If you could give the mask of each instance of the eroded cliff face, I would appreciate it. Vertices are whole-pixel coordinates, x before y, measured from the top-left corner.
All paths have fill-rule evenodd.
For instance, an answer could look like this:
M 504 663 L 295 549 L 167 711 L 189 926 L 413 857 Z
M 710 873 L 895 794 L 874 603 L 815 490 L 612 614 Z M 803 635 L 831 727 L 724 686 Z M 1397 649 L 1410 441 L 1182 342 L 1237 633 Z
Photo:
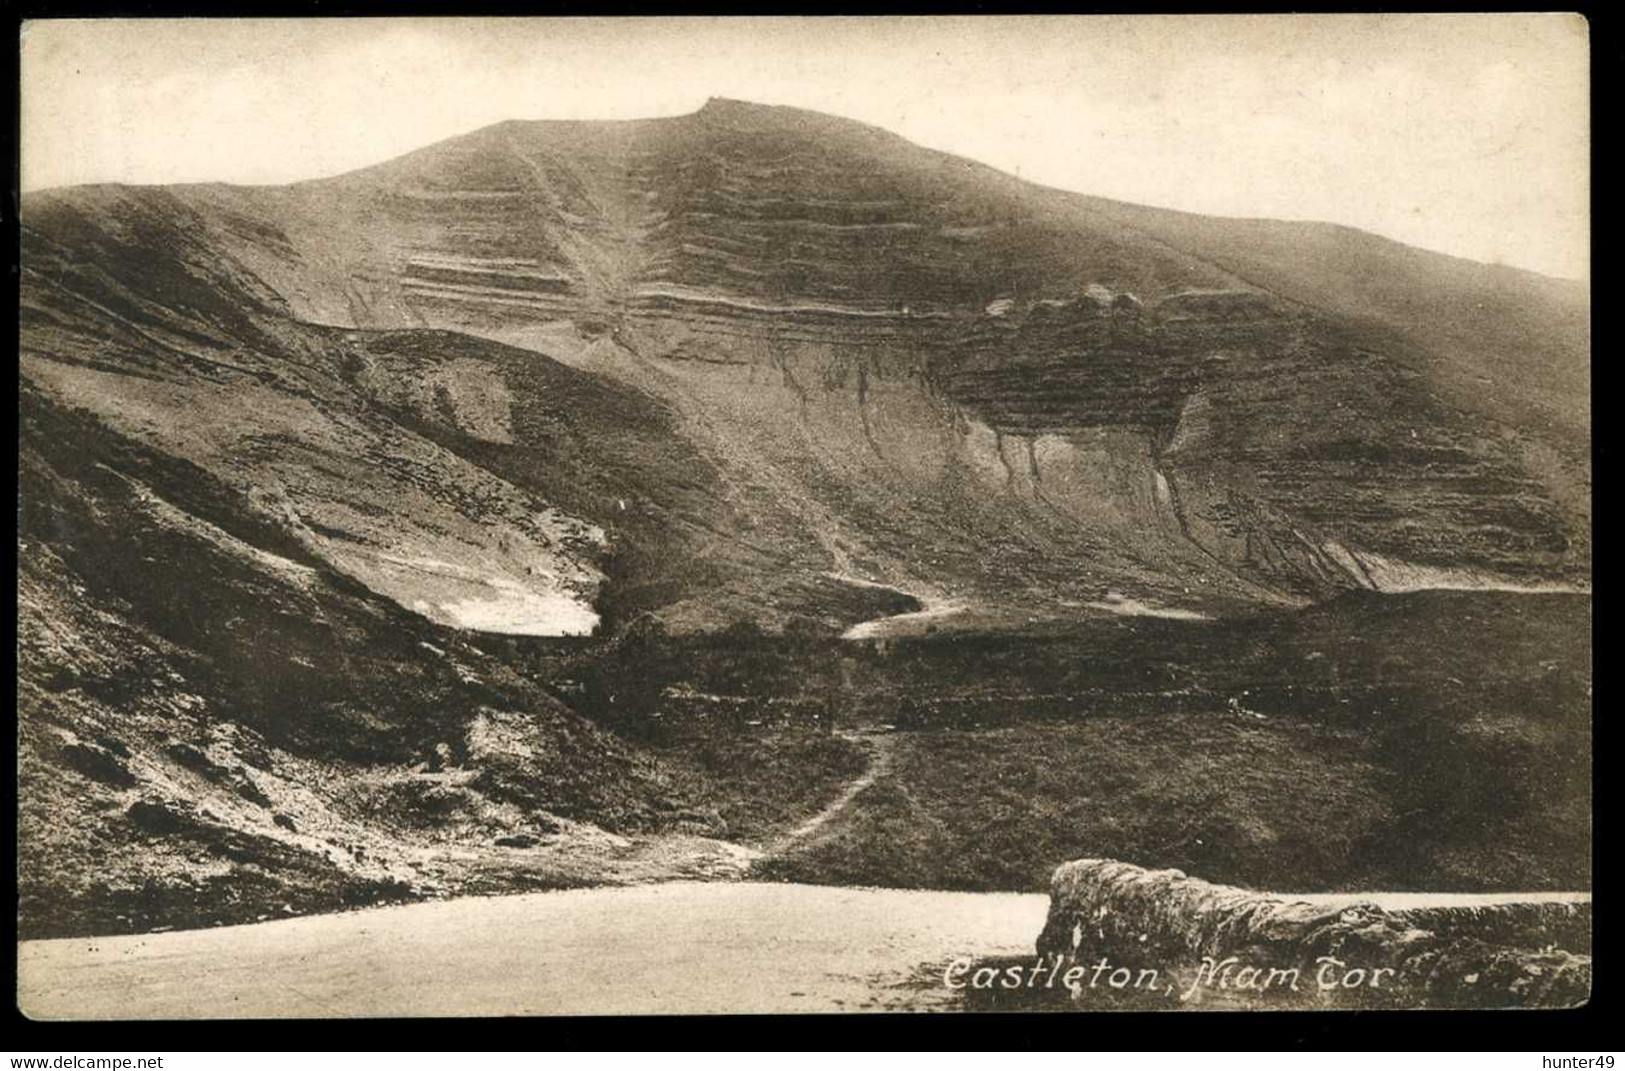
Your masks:
M 690 117 L 622 123 L 504 123 L 349 176 L 279 188 L 76 189 L 31 197 L 26 212 L 24 372 L 62 398 L 260 490 L 305 543 L 344 572 L 436 619 L 482 628 L 506 620 L 590 629 L 611 544 L 619 572 L 603 590 L 627 614 L 652 609 L 678 627 L 862 616 L 864 584 L 884 584 L 991 619 L 1115 612 L 1219 613 L 1249 604 L 1302 602 L 1349 587 L 1583 585 L 1588 575 L 1589 478 L 1571 436 L 1508 424 L 1504 407 L 1473 408 L 1439 386 L 1462 362 L 1430 355 L 1427 331 L 1405 333 L 1392 280 L 1345 309 L 1329 284 L 1286 293 L 1280 255 L 1249 239 L 1220 264 L 1211 230 L 1194 231 L 1180 218 L 1041 189 L 850 121 L 719 100 Z M 1571 310 L 1532 285 L 1521 326 L 1551 319 L 1553 345 L 1574 345 Z M 1439 267 L 1425 256 L 1401 265 L 1415 293 Z M 1471 341 L 1471 325 L 1455 324 L 1452 354 Z M 317 467 L 277 443 L 320 454 Z

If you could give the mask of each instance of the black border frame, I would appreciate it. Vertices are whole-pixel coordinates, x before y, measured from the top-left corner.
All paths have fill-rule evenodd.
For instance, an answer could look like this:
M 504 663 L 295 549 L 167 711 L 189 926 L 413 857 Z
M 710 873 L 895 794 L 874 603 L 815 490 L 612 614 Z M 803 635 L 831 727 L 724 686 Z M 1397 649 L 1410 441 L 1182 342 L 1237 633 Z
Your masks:
M 746 1016 L 468 1018 L 94 1022 L 38 1022 L 24 1016 L 15 1003 L 16 958 L 5 958 L 12 1000 L 8 1048 L 43 1054 L 238 1049 L 295 1042 L 302 1048 L 364 1051 L 377 1048 L 481 1043 L 492 1050 L 608 1046 L 639 1040 L 656 1041 L 670 1049 L 789 1045 L 916 1046 L 955 1050 L 1071 1048 L 1121 1049 L 1188 1048 L 1196 1051 L 1421 1049 L 1535 1050 L 1557 1055 L 1606 1053 L 1618 1045 L 1619 1031 L 1602 1029 L 1604 1017 L 1617 1006 L 1618 975 L 1608 969 L 1599 974 L 1589 1002 L 1573 1009 L 1482 1011 L 1350 1011 L 983 1013 L 908 1015 L 876 1013 Z M 983 0 L 906 4 L 796 3 L 775 6 L 695 2 L 685 5 L 617 0 L 554 0 L 529 4 L 491 0 L 230 0 L 21 0 L 7 5 L 17 30 L 30 19 L 124 17 L 386 17 L 398 15 L 597 16 L 791 14 L 1181 14 L 1212 10 L 1195 7 L 997 5 Z M 1625 42 L 1616 31 L 1619 19 L 1589 3 L 1550 6 L 1517 4 L 1461 7 L 1465 11 L 1578 11 L 1591 28 L 1593 294 L 1609 293 L 1606 264 L 1597 251 L 1610 249 L 1619 218 L 1613 197 L 1598 198 L 1600 161 L 1612 145 L 1615 75 L 1625 64 Z M 17 284 L 20 128 L 19 49 L 6 51 L 10 146 L 8 199 L 3 212 L 13 285 Z M 1616 330 L 1593 301 L 1592 395 L 1598 395 L 1597 352 L 1607 352 Z M 1612 917 L 1604 913 L 1594 938 L 1594 956 L 1604 964 L 1614 964 Z M 1612 736 L 1611 718 L 1596 719 L 1594 700 L 1593 799 L 1601 740 Z M 1238 13 L 1308 12 L 1309 7 L 1248 5 Z M 1370 12 L 1442 12 L 1452 8 L 1374 6 Z M 1593 476 L 1606 445 L 1593 426 Z M 8 806 L 4 817 L 15 845 L 16 811 Z M 14 763 L 5 769 L 14 800 L 18 786 Z M 1594 820 L 1593 863 L 1609 858 L 1598 851 Z

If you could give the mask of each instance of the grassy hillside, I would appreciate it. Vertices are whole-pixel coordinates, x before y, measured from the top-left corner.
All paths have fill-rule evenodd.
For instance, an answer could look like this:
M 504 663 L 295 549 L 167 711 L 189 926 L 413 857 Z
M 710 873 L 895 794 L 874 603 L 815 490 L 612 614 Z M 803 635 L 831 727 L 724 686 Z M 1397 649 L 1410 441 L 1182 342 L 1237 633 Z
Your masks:
M 24 936 L 125 932 L 235 922 L 404 899 L 737 872 L 738 861 L 717 838 L 751 840 L 818 810 L 858 761 L 853 748 L 819 733 L 787 731 L 740 749 L 649 749 L 585 718 L 472 634 L 435 625 L 380 598 L 269 531 L 246 505 L 200 470 L 147 450 L 25 388 L 19 473 L 19 918 Z
M 1585 597 L 1435 592 L 1401 596 L 1352 595 L 1312 609 L 1220 624 L 1143 620 L 1051 635 L 934 637 L 861 652 L 768 639 L 686 644 L 655 665 L 684 692 L 752 693 L 735 707 L 669 697 L 664 732 L 683 710 L 733 710 L 735 732 L 763 716 L 760 695 L 779 690 L 781 719 L 833 716 L 842 727 L 891 724 L 889 770 L 816 839 L 767 864 L 766 872 L 791 880 L 972 889 L 1040 890 L 1057 860 L 1092 854 L 1181 869 L 1247 886 L 1298 891 L 1368 889 L 1475 891 L 1590 887 L 1590 610 Z

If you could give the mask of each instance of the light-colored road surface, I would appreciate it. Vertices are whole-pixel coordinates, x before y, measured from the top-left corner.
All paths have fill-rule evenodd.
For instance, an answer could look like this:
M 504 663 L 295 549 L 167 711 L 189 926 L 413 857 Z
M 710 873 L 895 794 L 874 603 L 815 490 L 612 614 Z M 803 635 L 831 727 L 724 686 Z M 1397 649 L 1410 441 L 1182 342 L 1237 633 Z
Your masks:
M 917 634 L 924 631 L 925 627 L 965 611 L 967 606 L 962 602 L 950 600 L 939 600 L 924 596 L 917 596 L 926 607 L 920 611 L 885 616 L 865 621 L 850 627 L 842 635 L 843 639 L 873 639 Z
M 794 1012 L 926 1009 L 948 1005 L 953 995 L 941 985 L 941 967 L 954 958 L 1030 953 L 1045 919 L 1048 896 L 841 888 L 748 882 L 664 884 L 455 900 L 205 930 L 131 936 L 25 942 L 19 945 L 19 1005 L 31 1017 L 48 1019 Z

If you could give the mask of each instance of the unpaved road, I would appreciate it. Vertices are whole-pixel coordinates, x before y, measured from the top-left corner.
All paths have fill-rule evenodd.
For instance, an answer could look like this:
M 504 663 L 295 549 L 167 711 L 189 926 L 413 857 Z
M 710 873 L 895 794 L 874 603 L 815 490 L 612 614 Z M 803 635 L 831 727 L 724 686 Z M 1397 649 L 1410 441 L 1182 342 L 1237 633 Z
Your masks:
M 19 945 L 19 1006 L 35 1018 L 166 1018 L 787 1012 L 930 1009 L 948 1005 L 954 995 L 941 985 L 941 967 L 954 958 L 1030 954 L 1045 918 L 1049 898 L 1041 894 L 988 894 L 842 888 L 747 882 L 659 884 L 445 901 L 213 929 L 133 936 L 24 942 Z
M 965 603 L 955 600 L 940 600 L 926 596 L 916 596 L 926 607 L 919 611 L 878 617 L 852 626 L 841 635 L 843 639 L 872 639 L 915 634 L 925 631 L 925 627 L 957 614 L 963 613 L 967 608 Z
M 918 634 L 941 619 L 965 612 L 967 605 L 959 600 L 950 599 L 926 592 L 912 592 L 893 585 L 859 578 L 844 571 L 837 571 L 824 574 L 840 582 L 867 588 L 888 591 L 914 599 L 921 606 L 921 610 L 897 614 L 884 615 L 855 624 L 842 633 L 842 638 L 847 640 L 889 638 L 894 636 Z

